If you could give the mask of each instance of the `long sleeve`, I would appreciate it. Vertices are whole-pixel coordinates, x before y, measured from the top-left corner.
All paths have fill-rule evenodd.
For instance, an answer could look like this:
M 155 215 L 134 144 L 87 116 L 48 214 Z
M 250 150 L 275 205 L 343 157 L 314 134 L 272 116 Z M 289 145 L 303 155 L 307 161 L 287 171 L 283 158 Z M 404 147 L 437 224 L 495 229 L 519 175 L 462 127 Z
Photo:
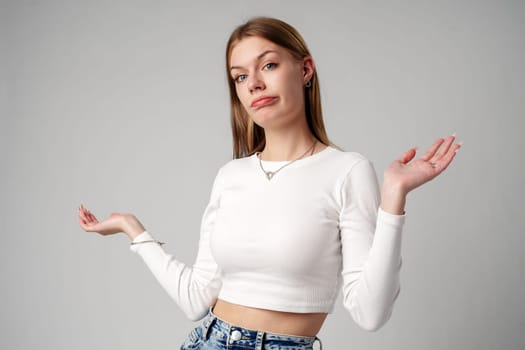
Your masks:
M 378 329 L 387 322 L 391 315 L 394 303 L 400 290 L 401 245 L 402 228 L 404 223 L 405 216 L 390 214 L 379 208 L 379 191 L 376 174 L 371 163 L 367 160 L 361 160 L 349 172 L 342 186 L 341 193 L 343 208 L 340 213 L 340 232 L 342 245 L 343 263 L 342 273 L 343 283 L 343 303 L 356 323 L 365 330 L 374 331 Z
M 220 272 L 210 250 L 210 237 L 219 203 L 218 175 L 214 183 L 209 203 L 202 217 L 199 245 L 197 256 L 193 266 L 189 266 L 177 260 L 171 255 L 166 253 L 160 245 L 155 243 L 147 243 L 132 245 L 130 249 L 140 255 L 157 280 L 183 311 L 189 319 L 195 321 L 203 317 L 217 298 L 221 285 Z M 137 242 L 153 239 L 149 232 L 146 231 L 133 240 Z

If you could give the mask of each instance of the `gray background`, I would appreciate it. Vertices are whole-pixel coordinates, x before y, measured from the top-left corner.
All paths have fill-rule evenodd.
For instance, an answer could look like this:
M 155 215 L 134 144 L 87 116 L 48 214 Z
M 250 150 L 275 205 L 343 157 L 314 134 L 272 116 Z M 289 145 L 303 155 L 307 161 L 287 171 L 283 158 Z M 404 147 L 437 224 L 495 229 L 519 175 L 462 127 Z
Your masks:
M 332 140 L 344 149 L 359 151 L 373 161 L 380 176 L 389 162 L 411 146 L 428 147 L 437 137 L 455 132 L 466 143 L 446 173 L 409 196 L 403 251 L 402 290 L 390 322 L 376 334 L 358 329 L 338 300 L 334 314 L 329 317 L 320 334 L 327 349 L 522 349 L 525 345 L 523 225 L 523 118 L 525 95 L 525 6 L 523 1 L 327 1 L 323 2 L 238 0 L 201 2 L 97 1 L 3 1 L 0 6 L 0 132 L 1 160 L 0 349 L 114 349 L 177 348 L 194 324 L 184 317 L 137 256 L 130 253 L 125 235 L 106 237 L 84 233 L 77 224 L 76 209 L 81 202 L 102 218 L 112 211 L 134 212 L 156 237 L 167 242 L 166 249 L 185 262 L 194 261 L 200 221 L 217 168 L 231 158 L 229 112 L 223 52 L 227 38 L 234 27 L 254 15 L 278 16 L 294 25 L 308 41 L 320 75 L 327 129 Z

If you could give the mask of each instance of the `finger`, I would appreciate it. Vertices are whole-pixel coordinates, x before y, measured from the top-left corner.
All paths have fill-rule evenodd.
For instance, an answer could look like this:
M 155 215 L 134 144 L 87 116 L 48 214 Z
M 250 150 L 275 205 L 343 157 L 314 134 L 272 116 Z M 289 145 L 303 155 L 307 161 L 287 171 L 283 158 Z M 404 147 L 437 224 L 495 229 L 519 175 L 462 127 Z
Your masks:
M 431 159 L 444 141 L 446 141 L 442 138 L 439 139 L 435 141 L 435 142 L 420 159 L 427 161 Z
M 97 221 L 93 214 L 88 210 L 84 207 L 83 206 L 80 210 L 82 217 L 88 222 Z
M 84 210 L 82 214 L 83 214 L 83 218 L 89 223 L 91 223 L 93 221 L 91 217 L 89 212 L 85 210 Z
M 98 222 L 98 221 L 94 215 L 90 212 L 88 212 L 88 216 L 90 220 L 94 222 Z
M 81 217 L 82 219 L 86 225 L 92 225 L 98 223 L 98 220 L 89 212 L 83 211 Z
M 79 223 L 82 229 L 87 232 L 91 232 L 94 231 L 94 228 L 92 219 L 89 214 L 89 213 L 83 205 L 82 205 L 78 208 L 79 222 Z
M 89 232 L 90 230 L 89 226 L 86 220 L 82 218 L 79 218 L 79 223 L 81 227 L 84 231 Z
M 415 156 L 417 151 L 417 148 L 412 148 L 403 154 L 399 159 L 399 161 L 405 164 L 412 160 Z
M 457 144 L 452 145 L 449 150 L 439 161 L 439 162 L 434 163 L 436 170 L 440 173 L 446 169 L 452 161 L 453 160 L 462 144 L 461 143 L 457 143 Z
M 83 208 L 79 208 L 78 211 L 79 218 L 85 221 L 87 221 L 87 219 L 83 210 L 81 209 Z
M 455 141 L 455 134 L 453 134 L 445 139 L 445 141 L 441 146 L 436 153 L 435 157 L 435 161 L 439 161 L 442 157 L 448 153 L 451 148 L 451 144 L 452 146 L 454 139 Z

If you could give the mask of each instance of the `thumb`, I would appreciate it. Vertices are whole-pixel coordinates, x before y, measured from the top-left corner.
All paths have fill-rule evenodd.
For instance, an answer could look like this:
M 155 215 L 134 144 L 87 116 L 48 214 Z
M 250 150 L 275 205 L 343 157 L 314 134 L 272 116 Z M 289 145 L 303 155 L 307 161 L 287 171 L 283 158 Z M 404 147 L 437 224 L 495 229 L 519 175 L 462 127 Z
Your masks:
M 415 156 L 417 151 L 417 147 L 413 147 L 415 148 L 412 148 L 403 154 L 399 159 L 401 162 L 405 164 L 412 160 Z

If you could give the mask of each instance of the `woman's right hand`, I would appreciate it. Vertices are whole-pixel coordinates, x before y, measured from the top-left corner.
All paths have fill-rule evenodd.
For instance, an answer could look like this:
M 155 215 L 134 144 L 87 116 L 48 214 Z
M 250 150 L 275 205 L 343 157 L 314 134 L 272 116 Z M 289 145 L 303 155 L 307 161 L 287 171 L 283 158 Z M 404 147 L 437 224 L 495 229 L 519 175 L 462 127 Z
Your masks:
M 131 240 L 133 239 L 145 231 L 145 229 L 138 219 L 132 214 L 111 213 L 109 217 L 102 221 L 98 221 L 94 215 L 82 205 L 78 209 L 79 221 L 81 228 L 87 232 L 95 232 L 105 236 L 122 232 L 126 233 Z

